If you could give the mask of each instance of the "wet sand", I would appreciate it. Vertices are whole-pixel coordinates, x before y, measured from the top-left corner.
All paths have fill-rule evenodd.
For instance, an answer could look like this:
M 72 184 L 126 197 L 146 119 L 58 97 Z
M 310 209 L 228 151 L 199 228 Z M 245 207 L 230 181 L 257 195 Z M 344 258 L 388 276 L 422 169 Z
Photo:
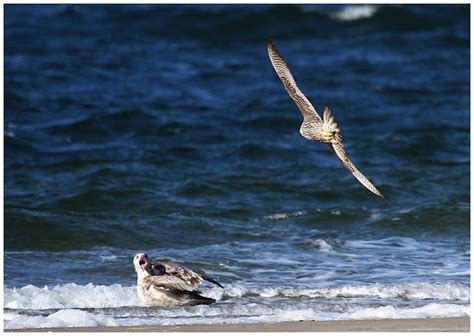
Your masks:
M 49 331 L 56 332 L 292 332 L 348 332 L 352 331 L 365 332 L 434 332 L 443 332 L 447 331 L 456 332 L 470 332 L 470 317 L 456 317 L 454 318 L 418 319 L 389 319 L 367 320 L 325 321 L 312 321 L 290 322 L 247 324 L 225 324 L 203 325 L 159 326 L 119 327 L 65 328 L 18 329 L 16 330 L 4 330 L 10 332 L 45 332 Z

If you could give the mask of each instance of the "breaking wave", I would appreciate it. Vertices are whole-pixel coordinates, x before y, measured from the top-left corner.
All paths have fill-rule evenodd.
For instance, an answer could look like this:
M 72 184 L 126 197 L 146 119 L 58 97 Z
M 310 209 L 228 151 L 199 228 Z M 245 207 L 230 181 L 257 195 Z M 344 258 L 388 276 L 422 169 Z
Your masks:
M 464 316 L 469 315 L 470 292 L 467 286 L 457 283 L 434 284 L 426 283 L 410 283 L 395 285 L 380 284 L 315 288 L 300 287 L 252 288 L 241 286 L 230 286 L 224 289 L 203 287 L 203 294 L 220 300 L 217 304 L 210 306 L 155 308 L 143 307 L 136 294 L 135 286 L 122 286 L 117 284 L 109 286 L 91 284 L 83 285 L 70 283 L 50 288 L 46 286 L 41 288 L 30 285 L 20 288 L 6 288 L 4 292 L 4 324 L 7 329 L 70 327 L 160 325 L 230 323 L 250 323 L 307 320 L 330 320 L 386 318 L 426 318 Z M 384 304 L 385 299 L 412 300 L 424 300 L 422 305 L 404 305 Z M 374 307 L 366 302 L 375 299 L 381 303 Z M 288 304 L 288 299 L 301 299 L 292 304 Z M 437 302 L 426 302 L 426 300 L 437 300 Z
M 243 286 L 228 286 L 224 290 L 216 287 L 204 287 L 202 290 L 205 295 L 210 296 L 218 300 L 252 297 L 275 298 L 321 298 L 325 299 L 344 298 L 412 299 L 417 300 L 433 299 L 438 300 L 463 301 L 470 301 L 470 288 L 460 283 L 431 284 L 427 283 L 407 283 L 391 285 L 381 284 L 340 286 L 316 288 L 300 287 L 274 287 L 254 288 Z M 30 285 L 20 288 L 6 288 L 4 292 L 4 307 L 11 309 L 55 309 L 78 308 L 114 308 L 128 306 L 142 306 L 136 294 L 136 287 L 116 284 L 110 286 L 89 284 L 81 285 L 70 283 L 71 284 L 60 285 L 50 288 L 46 286 L 41 288 Z

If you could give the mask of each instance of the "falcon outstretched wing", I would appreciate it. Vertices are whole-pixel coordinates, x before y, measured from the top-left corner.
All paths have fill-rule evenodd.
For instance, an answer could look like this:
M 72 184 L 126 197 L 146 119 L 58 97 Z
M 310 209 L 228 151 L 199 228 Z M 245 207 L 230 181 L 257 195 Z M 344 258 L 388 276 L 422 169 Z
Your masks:
M 272 44 L 271 40 L 267 40 L 267 49 L 270 60 L 275 71 L 283 84 L 283 85 L 290 96 L 296 104 L 305 119 L 309 121 L 317 122 L 318 124 L 322 123 L 322 120 L 311 103 L 302 92 L 301 92 L 296 83 L 286 62 L 275 46 Z
M 354 176 L 359 182 L 369 190 L 376 195 L 380 197 L 385 198 L 379 190 L 362 174 L 352 162 L 349 158 L 341 141 L 336 143 L 328 143 L 329 146 L 337 157 L 343 164 Z

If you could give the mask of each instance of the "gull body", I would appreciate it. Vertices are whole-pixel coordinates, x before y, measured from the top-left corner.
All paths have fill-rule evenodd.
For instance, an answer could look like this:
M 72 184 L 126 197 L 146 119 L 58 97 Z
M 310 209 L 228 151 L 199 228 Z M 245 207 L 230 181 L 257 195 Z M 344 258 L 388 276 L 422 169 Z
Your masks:
M 215 302 L 214 299 L 202 296 L 200 292 L 196 290 L 197 286 L 204 280 L 211 282 L 223 288 L 217 281 L 202 273 L 191 270 L 184 267 L 169 263 L 151 262 L 147 255 L 142 252 L 134 256 L 133 262 L 135 270 L 137 274 L 137 293 L 142 302 L 148 306 L 168 306 L 187 305 L 210 304 Z

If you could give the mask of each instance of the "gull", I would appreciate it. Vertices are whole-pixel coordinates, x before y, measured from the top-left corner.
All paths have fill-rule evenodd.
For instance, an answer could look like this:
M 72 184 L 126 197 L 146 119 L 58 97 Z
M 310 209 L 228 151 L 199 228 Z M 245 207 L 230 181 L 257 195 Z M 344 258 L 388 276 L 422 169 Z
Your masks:
M 202 273 L 169 263 L 155 262 L 151 262 L 147 255 L 143 253 L 137 253 L 133 260 L 134 267 L 137 274 L 137 292 L 140 299 L 148 306 L 166 306 L 189 305 L 210 304 L 215 302 L 215 299 L 202 296 L 200 292 L 196 290 L 197 286 L 205 280 L 215 284 L 222 288 L 224 287 L 214 279 Z
M 270 40 L 267 40 L 267 49 L 270 60 L 275 71 L 283 84 L 284 87 L 303 115 L 303 121 L 300 130 L 300 134 L 305 138 L 309 140 L 321 142 L 327 144 L 336 156 L 360 183 L 377 196 L 384 198 L 382 194 L 356 167 L 349 158 L 344 148 L 340 131 L 333 115 L 327 106 L 324 109 L 322 119 L 318 114 L 312 104 L 300 90 L 295 81 L 285 60 Z

